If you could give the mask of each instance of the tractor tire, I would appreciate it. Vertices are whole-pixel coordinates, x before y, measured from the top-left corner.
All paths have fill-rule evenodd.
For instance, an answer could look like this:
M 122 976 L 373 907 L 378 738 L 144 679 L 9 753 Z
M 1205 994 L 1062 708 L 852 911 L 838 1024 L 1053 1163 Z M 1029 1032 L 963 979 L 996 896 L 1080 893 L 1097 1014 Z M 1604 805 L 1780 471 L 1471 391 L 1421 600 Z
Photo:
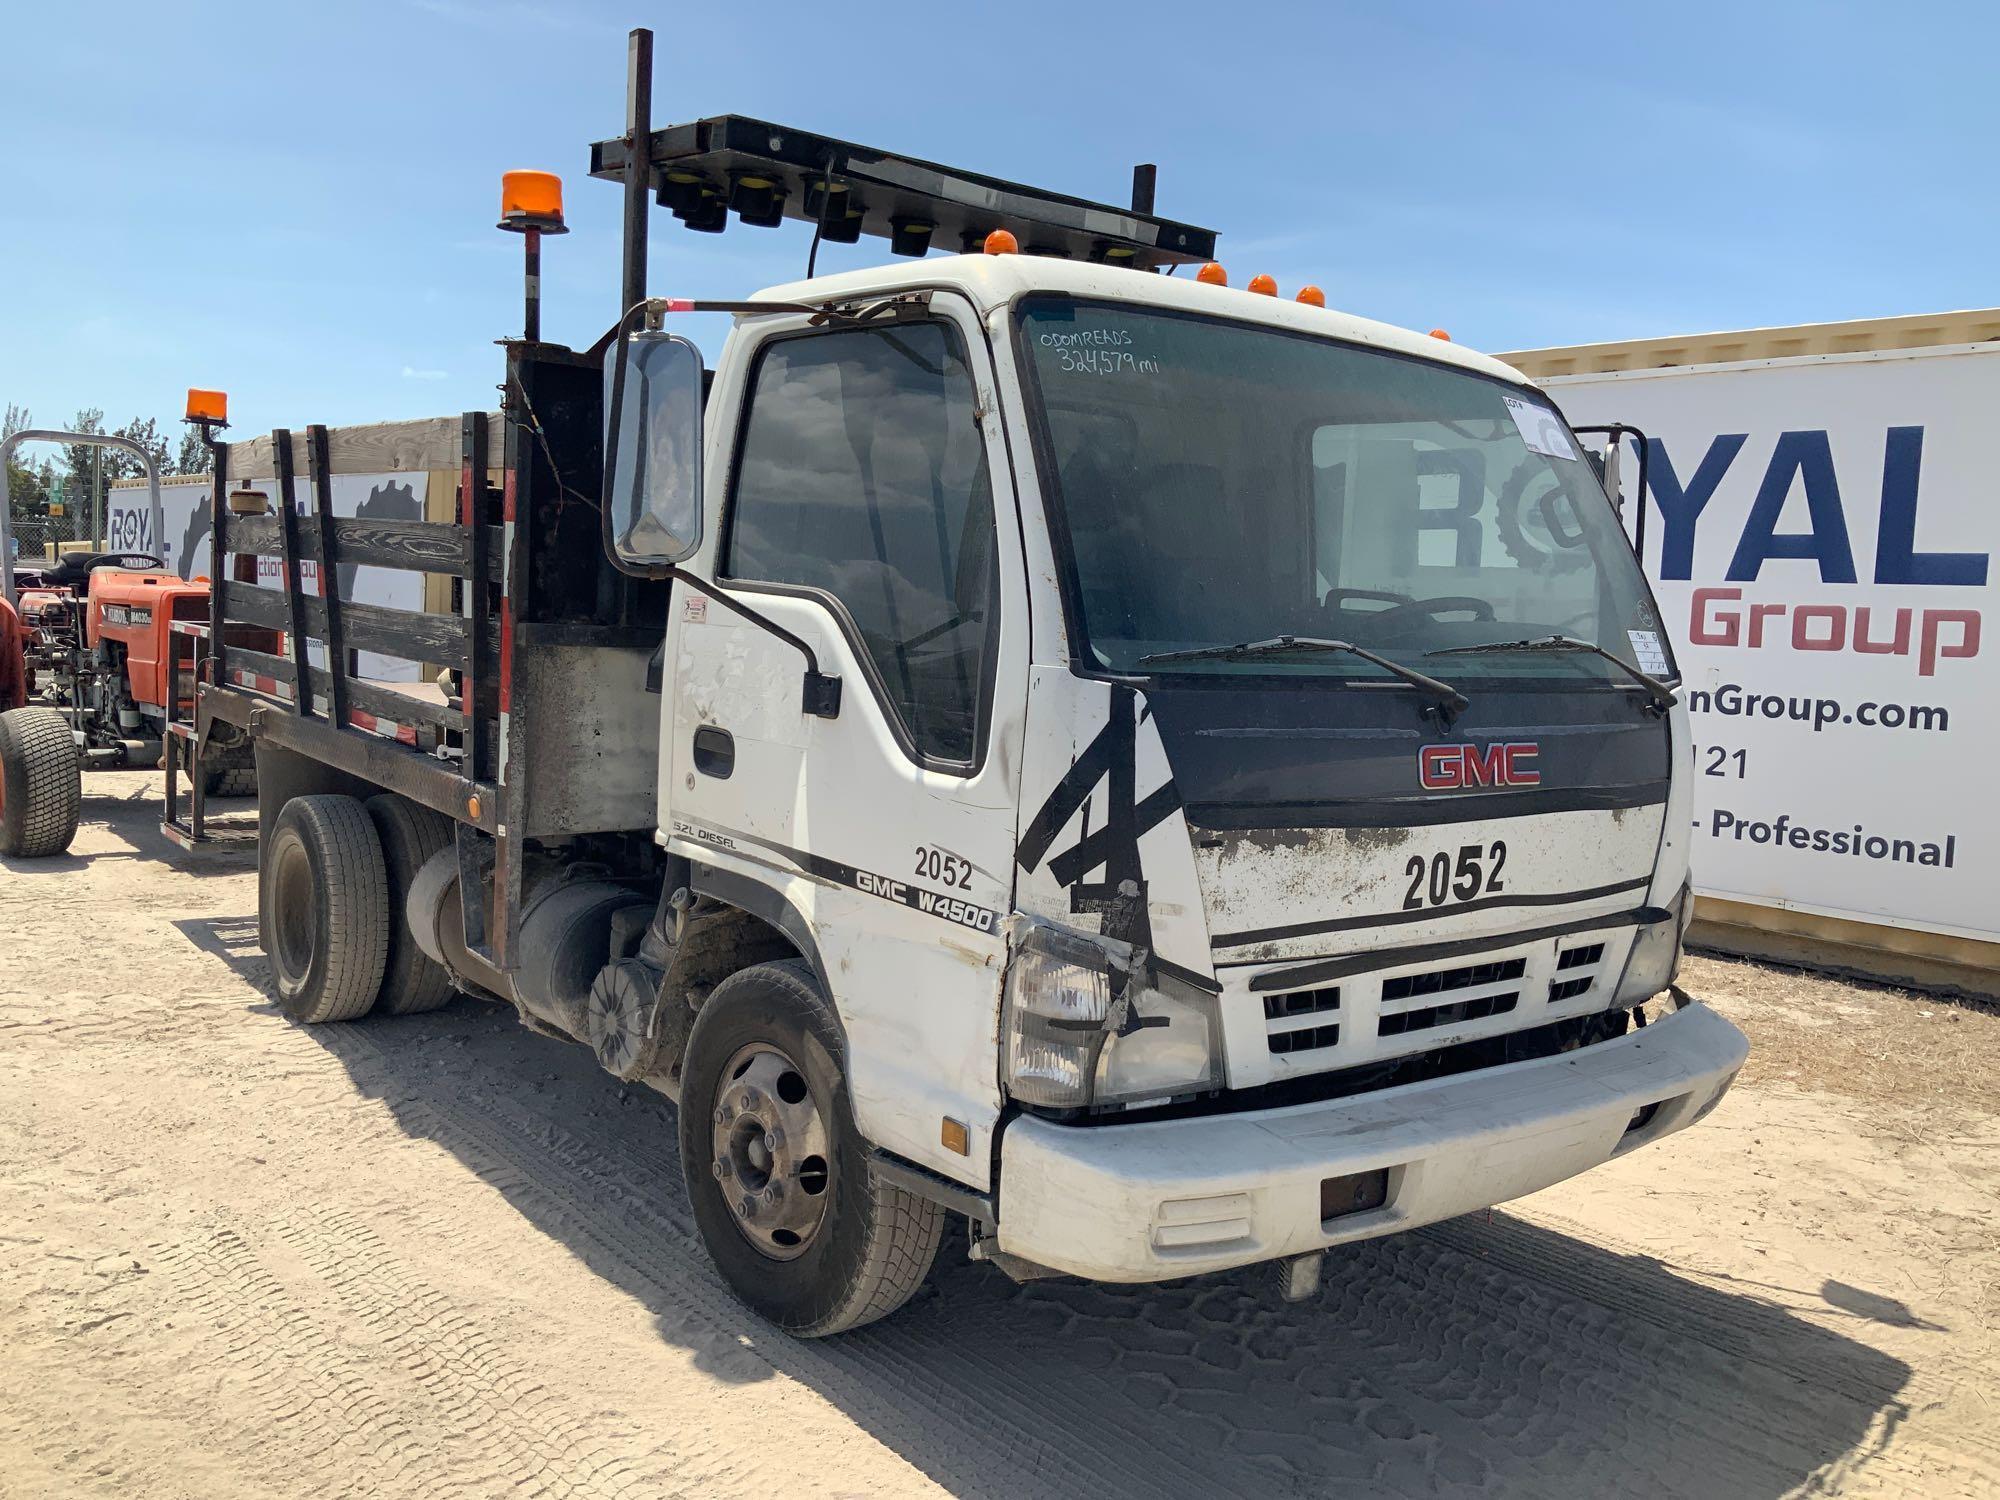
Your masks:
M 374 825 L 361 803 L 348 796 L 318 795 L 294 798 L 280 810 L 260 868 L 260 933 L 271 964 L 276 1003 L 289 1018 L 304 1024 L 351 1020 L 366 1014 L 380 992 L 388 947 L 390 910 L 383 850 Z
M 875 1175 L 851 1111 L 836 1015 L 803 961 L 785 961 L 742 969 L 715 987 L 695 1019 L 683 1067 L 678 1129 L 684 1176 L 700 1238 L 737 1298 L 787 1333 L 813 1338 L 844 1332 L 893 1313 L 918 1289 L 933 1263 L 944 1228 L 944 1209 Z
M 0 713 L 0 854 L 23 858 L 46 858 L 68 851 L 78 824 L 81 795 L 81 763 L 68 722 L 52 709 L 30 707 Z
M 207 798 L 249 797 L 255 795 L 257 786 L 254 747 L 247 741 L 235 747 L 211 750 L 203 759 L 204 793 Z
M 437 1010 L 454 998 L 454 985 L 446 970 L 422 951 L 410 930 L 406 907 L 411 884 L 427 860 L 453 843 L 455 829 L 449 818 L 400 796 L 384 792 L 363 804 L 378 836 L 384 861 L 390 906 L 388 942 L 383 977 L 374 1008 L 378 1014 L 407 1015 Z

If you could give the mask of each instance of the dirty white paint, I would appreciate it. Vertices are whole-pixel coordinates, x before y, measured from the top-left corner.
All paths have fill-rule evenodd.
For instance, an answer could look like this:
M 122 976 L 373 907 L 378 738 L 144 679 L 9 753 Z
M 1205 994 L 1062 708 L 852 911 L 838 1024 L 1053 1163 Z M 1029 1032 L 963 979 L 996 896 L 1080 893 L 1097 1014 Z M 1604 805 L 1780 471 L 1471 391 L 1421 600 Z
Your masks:
M 1659 807 L 1573 811 L 1414 828 L 1308 829 L 1232 833 L 1198 832 L 1195 854 L 1218 963 L 1229 965 L 1384 952 L 1416 944 L 1490 936 L 1632 910 L 1648 900 L 1664 812 Z M 1230 941 L 1233 935 L 1334 922 L 1355 922 L 1350 928 L 1247 941 Z M 1445 901 L 1433 903 L 1432 865 L 1441 856 L 1446 862 Z M 1627 889 L 1594 895 L 1581 894 L 1621 885 Z M 1470 871 L 1475 864 L 1480 872 L 1476 891 Z

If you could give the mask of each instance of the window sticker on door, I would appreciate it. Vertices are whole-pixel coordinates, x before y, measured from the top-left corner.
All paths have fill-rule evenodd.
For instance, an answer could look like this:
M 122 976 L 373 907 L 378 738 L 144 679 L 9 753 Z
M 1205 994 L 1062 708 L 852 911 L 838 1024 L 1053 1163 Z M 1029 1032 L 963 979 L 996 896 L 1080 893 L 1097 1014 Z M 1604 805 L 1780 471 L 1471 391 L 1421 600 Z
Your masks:
M 1627 634 L 1639 668 L 1650 674 L 1663 674 L 1668 671 L 1668 664 L 1660 636 L 1657 632 L 1628 630 Z
M 1558 417 L 1551 409 L 1510 397 L 1502 397 L 1507 409 L 1529 450 L 1554 458 L 1575 461 L 1578 455 Z
M 704 596 L 691 594 L 684 599 L 684 620 L 688 623 L 706 623 L 706 618 L 708 601 Z

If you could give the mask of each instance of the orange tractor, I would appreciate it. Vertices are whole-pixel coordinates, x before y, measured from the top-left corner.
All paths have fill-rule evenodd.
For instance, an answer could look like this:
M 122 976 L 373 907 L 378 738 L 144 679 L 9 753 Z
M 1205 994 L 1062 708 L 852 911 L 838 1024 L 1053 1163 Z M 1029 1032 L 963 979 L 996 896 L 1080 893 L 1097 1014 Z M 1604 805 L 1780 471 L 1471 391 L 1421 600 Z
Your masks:
M 184 582 L 151 556 L 104 554 L 68 559 L 50 573 L 47 589 L 24 590 L 12 653 L 22 704 L 0 717 L 0 851 L 32 857 L 63 852 L 74 831 L 82 770 L 156 766 L 160 762 L 171 720 L 185 726 L 193 719 L 194 675 L 190 652 L 175 649 L 174 622 L 208 623 L 211 595 L 206 577 Z M 241 796 L 255 791 L 250 742 L 219 724 L 204 748 L 200 764 L 206 796 Z
M 211 591 L 205 576 L 184 582 L 155 554 L 115 552 L 69 556 L 42 572 L 36 587 L 15 590 L 4 481 L 0 482 L 0 710 L 0 856 L 41 857 L 65 852 L 74 835 L 80 804 L 82 770 L 157 766 L 169 734 L 186 734 L 193 719 L 195 637 L 174 628 L 177 623 L 207 626 Z M 198 766 L 206 796 L 245 796 L 256 789 L 251 745 L 239 729 L 218 722 L 200 746 Z M 124 440 L 102 435 L 28 432 L 0 446 L 27 439 L 86 442 L 132 448 L 145 460 L 153 489 L 153 534 L 159 531 L 157 477 L 150 458 Z M 254 631 L 242 643 L 276 650 L 277 633 Z

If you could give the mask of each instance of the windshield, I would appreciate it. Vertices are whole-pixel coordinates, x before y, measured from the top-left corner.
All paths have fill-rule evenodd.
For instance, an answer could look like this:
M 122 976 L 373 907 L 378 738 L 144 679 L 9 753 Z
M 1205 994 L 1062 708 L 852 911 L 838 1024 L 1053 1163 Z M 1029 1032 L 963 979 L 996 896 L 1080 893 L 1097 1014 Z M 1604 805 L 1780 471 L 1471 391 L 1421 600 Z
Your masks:
M 1666 644 L 1642 577 L 1602 488 L 1555 409 L 1531 389 L 1415 358 L 1206 318 L 1051 295 L 1025 299 L 1019 314 L 1022 343 L 1044 421 L 1045 485 L 1056 492 L 1054 527 L 1067 537 L 1082 656 L 1107 669 L 1148 673 L 1384 676 L 1351 653 L 1309 652 L 1143 662 L 1142 658 L 1289 635 L 1349 642 L 1449 681 L 1492 677 L 1627 680 L 1612 664 L 1583 651 L 1427 656 L 1451 648 L 1562 635 L 1597 644 L 1645 672 L 1671 672 Z

